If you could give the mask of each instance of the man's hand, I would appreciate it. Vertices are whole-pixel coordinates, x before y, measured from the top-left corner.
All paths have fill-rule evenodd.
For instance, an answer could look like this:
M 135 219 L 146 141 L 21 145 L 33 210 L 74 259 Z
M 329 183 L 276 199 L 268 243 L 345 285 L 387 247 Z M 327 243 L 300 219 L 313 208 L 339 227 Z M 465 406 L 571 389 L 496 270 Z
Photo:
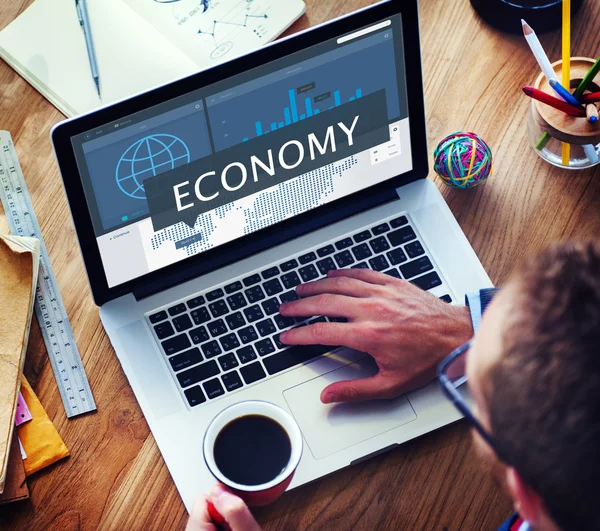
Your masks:
M 210 496 L 201 495 L 196 498 L 186 527 L 186 531 L 216 531 L 219 529 L 211 519 L 208 508 L 208 503 L 212 502 L 215 508 L 223 517 L 232 531 L 261 531 L 260 527 L 254 519 L 245 503 L 238 497 L 229 492 L 221 485 L 216 485 L 211 491 Z
M 378 375 L 358 380 L 335 382 L 321 392 L 321 402 L 326 403 L 356 401 L 371 399 L 393 398 L 430 382 L 434 378 L 437 365 L 450 351 L 472 338 L 473 331 L 468 308 L 451 306 L 408 282 L 366 269 L 346 269 L 329 272 L 328 278 L 297 286 L 296 292 L 303 299 L 280 305 L 281 315 L 298 317 L 313 316 L 344 317 L 349 323 L 319 323 L 291 330 L 281 335 L 281 342 L 291 345 L 320 344 L 330 346 L 344 346 L 368 353 L 374 358 L 379 367 Z

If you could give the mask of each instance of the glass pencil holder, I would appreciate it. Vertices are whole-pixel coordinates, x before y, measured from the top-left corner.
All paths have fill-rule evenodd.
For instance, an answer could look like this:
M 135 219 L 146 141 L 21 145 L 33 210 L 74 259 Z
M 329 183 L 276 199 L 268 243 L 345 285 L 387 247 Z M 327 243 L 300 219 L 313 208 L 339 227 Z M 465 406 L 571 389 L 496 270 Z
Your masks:
M 600 163 L 600 120 L 593 124 L 585 117 L 574 117 L 532 98 L 528 120 L 528 140 L 538 155 L 547 162 L 561 168 L 570 169 L 587 169 Z M 576 57 L 571 59 L 571 81 L 570 86 L 571 92 L 578 87 L 580 82 L 596 61 L 588 58 Z M 556 96 L 542 72 L 536 81 L 534 87 L 547 93 Z M 586 92 L 600 92 L 600 75 L 595 77 L 588 86 Z M 559 82 L 562 78 L 562 61 L 552 64 Z M 568 164 L 563 164 L 563 155 L 566 149 Z

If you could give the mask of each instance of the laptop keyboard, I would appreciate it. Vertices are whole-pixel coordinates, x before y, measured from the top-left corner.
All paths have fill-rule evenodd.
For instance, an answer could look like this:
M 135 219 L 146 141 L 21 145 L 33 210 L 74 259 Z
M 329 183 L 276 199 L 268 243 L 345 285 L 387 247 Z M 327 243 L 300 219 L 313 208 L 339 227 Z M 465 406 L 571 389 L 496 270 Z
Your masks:
M 279 304 L 299 299 L 294 288 L 299 284 L 324 278 L 330 270 L 345 268 L 369 268 L 412 283 L 424 290 L 429 290 L 444 284 L 406 215 L 381 222 L 242 278 L 149 313 L 147 318 L 162 351 L 189 406 L 194 407 L 309 361 L 335 349 L 320 345 L 287 347 L 278 338 L 283 331 L 320 322 L 345 322 L 342 318 L 311 317 L 300 320 L 279 315 Z M 451 296 L 445 295 L 441 299 L 451 304 Z

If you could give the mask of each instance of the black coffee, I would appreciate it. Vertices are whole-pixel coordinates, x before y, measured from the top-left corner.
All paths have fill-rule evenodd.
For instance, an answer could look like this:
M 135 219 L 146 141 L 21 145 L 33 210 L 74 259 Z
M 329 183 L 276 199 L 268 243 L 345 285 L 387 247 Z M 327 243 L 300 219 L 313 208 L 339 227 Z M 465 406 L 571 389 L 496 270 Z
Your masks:
M 252 486 L 264 484 L 276 478 L 288 465 L 291 455 L 291 442 L 287 433 L 280 424 L 268 417 L 261 415 L 246 415 L 230 422 L 219 432 L 214 445 L 214 458 L 217 466 L 223 475 L 238 484 Z

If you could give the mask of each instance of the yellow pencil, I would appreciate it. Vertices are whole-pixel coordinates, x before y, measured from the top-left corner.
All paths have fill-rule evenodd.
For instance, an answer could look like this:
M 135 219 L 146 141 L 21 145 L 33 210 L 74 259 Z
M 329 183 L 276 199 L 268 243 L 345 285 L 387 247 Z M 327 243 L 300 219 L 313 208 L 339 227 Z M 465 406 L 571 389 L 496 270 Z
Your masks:
M 570 71 L 571 45 L 571 0 L 562 0 L 563 8 L 562 13 L 563 17 L 562 24 L 562 84 L 566 89 L 570 91 L 571 80 Z M 564 143 L 562 145 L 562 162 L 563 166 L 569 166 L 570 156 L 570 144 Z

